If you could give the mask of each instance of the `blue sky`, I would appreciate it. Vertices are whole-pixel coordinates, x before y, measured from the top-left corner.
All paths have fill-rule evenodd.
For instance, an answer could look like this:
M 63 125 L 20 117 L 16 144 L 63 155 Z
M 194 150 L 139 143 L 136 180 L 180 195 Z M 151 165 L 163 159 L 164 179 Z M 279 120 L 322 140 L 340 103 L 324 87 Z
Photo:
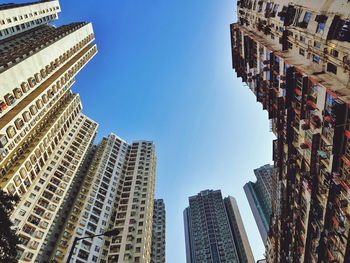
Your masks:
M 73 90 L 81 94 L 85 113 L 100 124 L 98 139 L 112 132 L 129 141 L 139 139 L 153 140 L 156 144 L 157 160 L 156 197 L 165 199 L 167 214 L 167 263 L 185 262 L 185 250 L 182 211 L 188 204 L 188 197 L 206 189 L 221 189 L 224 196 L 231 195 L 236 197 L 256 260 L 262 258 L 264 248 L 243 190 L 243 185 L 250 180 L 254 180 L 253 169 L 270 162 L 272 157 L 272 135 L 269 131 L 267 115 L 256 101 L 254 95 L 236 78 L 231 66 L 231 59 L 229 25 L 235 20 L 235 1 L 229 0 L 145 0 L 141 1 L 129 0 L 100 1 L 94 0 L 61 0 L 62 11 L 58 24 L 80 21 L 91 21 L 94 27 L 99 53 L 79 75 Z

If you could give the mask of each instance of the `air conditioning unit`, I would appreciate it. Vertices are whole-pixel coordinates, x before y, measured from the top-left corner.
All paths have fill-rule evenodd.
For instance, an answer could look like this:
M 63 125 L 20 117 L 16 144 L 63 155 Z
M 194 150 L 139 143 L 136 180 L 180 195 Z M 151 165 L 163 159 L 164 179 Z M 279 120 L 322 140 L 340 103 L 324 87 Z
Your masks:
M 39 225 L 41 228 L 46 229 L 47 229 L 48 225 L 48 223 L 44 221 L 41 221 Z
M 52 214 L 48 212 L 47 211 L 44 215 L 45 218 L 47 219 L 51 219 L 52 218 Z
M 29 90 L 29 86 L 27 82 L 23 82 L 21 85 L 21 88 L 24 93 L 28 91 Z
M 33 249 L 37 249 L 37 248 L 39 244 L 37 241 L 32 240 L 32 241 L 29 242 L 29 247 Z
M 6 136 L 7 135 L 1 134 L 0 137 L 0 149 L 5 147 L 8 142 L 8 140 Z
M 26 261 L 31 261 L 33 259 L 34 255 L 34 254 L 30 252 L 26 252 L 23 259 Z
M 21 98 L 23 94 L 22 90 L 20 88 L 16 88 L 12 90 L 14 91 L 13 92 L 16 98 L 17 99 Z

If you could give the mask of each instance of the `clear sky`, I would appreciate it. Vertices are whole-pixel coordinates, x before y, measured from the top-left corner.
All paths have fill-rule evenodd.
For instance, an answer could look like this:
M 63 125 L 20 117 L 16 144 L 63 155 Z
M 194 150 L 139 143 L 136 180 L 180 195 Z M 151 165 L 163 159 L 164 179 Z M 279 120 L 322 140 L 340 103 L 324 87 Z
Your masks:
M 254 180 L 253 169 L 270 162 L 272 158 L 272 142 L 273 136 L 269 131 L 269 124 L 267 116 L 251 92 L 235 75 L 232 69 L 229 26 L 235 19 L 235 0 L 111 0 L 107 1 L 93 0 L 61 0 L 62 11 L 58 24 L 80 21 L 89 21 L 93 23 L 99 53 L 79 75 L 73 90 L 81 94 L 84 112 L 100 124 L 97 140 L 111 132 L 129 141 L 140 139 L 152 140 L 156 143 L 157 158 L 156 197 L 165 199 L 167 218 L 167 233 L 166 243 L 167 263 L 178 263 L 185 262 L 185 250 L 182 212 L 188 204 L 188 197 L 206 189 L 221 189 L 224 196 L 231 195 L 236 197 L 256 260 L 262 258 L 264 248 L 242 186 L 249 180 Z

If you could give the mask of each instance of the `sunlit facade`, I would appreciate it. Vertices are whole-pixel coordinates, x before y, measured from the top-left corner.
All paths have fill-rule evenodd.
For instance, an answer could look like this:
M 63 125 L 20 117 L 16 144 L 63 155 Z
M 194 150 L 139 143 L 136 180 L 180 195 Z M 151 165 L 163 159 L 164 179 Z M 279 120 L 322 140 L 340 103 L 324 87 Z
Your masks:
M 96 235 L 115 228 L 121 233 L 115 237 L 100 237 L 80 241 L 75 247 L 72 258 L 72 262 L 150 262 L 151 251 L 152 226 L 155 171 L 155 148 L 153 143 L 148 141 L 137 141 L 130 144 L 111 133 L 108 137 L 103 138 L 94 151 L 92 159 L 81 186 L 57 241 L 55 248 L 51 253 L 50 259 L 60 262 L 66 262 L 75 237 L 80 237 Z
M 70 192 L 72 184 L 95 136 L 97 124 L 82 113 L 82 107 L 79 95 L 71 91 L 75 76 L 90 60 L 98 51 L 93 43 L 94 37 L 91 23 L 73 23 L 69 25 L 55 27 L 48 24 L 57 18 L 60 7 L 57 0 L 22 4 L 0 4 L 0 165 L 0 185 L 6 192 L 21 197 L 11 218 L 14 223 L 21 240 L 18 250 L 18 259 L 22 262 L 35 261 L 61 208 Z

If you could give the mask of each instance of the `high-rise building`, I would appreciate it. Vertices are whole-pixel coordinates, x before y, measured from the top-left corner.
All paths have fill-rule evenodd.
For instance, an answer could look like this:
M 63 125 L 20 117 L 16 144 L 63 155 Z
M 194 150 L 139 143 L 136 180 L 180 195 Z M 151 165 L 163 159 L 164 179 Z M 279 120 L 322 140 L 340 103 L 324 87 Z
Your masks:
M 224 198 L 224 202 L 230 225 L 233 236 L 238 257 L 238 261 L 235 262 L 239 262 L 247 263 L 254 262 L 254 258 L 244 226 L 239 210 L 235 197 L 227 196 L 229 197 Z
M 115 214 L 112 218 L 113 225 L 119 229 L 121 233 L 118 237 L 111 238 L 108 253 L 108 261 L 121 263 L 128 262 L 139 262 L 143 263 L 150 262 L 152 237 L 153 210 L 156 164 L 155 145 L 149 141 L 137 141 L 129 145 L 126 153 L 128 161 L 124 163 L 122 176 L 118 188 L 120 190 L 118 206 L 115 210 Z
M 250 247 L 238 209 L 236 202 L 232 197 L 223 200 L 220 190 L 205 190 L 194 196 L 189 197 L 189 207 L 184 210 L 184 219 L 186 246 L 186 253 L 187 263 L 212 262 L 224 263 L 235 262 L 253 263 L 254 259 Z
M 163 199 L 155 199 L 154 201 L 153 222 L 152 245 L 151 259 L 151 263 L 165 263 L 165 248 L 166 222 L 165 224 L 166 216 L 165 205 Z
M 79 96 L 71 91 L 75 76 L 98 51 L 93 43 L 94 37 L 91 23 L 74 23 L 58 27 L 48 24 L 56 19 L 60 8 L 58 0 L 21 4 L 0 4 L 0 170 L 0 187 L 10 194 L 19 196 L 20 200 L 11 216 L 21 240 L 18 250 L 18 258 L 21 262 L 35 260 L 50 234 L 50 230 L 66 203 L 66 199 L 71 193 L 79 168 L 82 164 L 95 136 L 97 124 L 82 113 L 82 107 Z
M 350 220 L 350 113 L 349 109 L 350 101 L 349 75 L 350 69 L 350 41 L 349 18 L 350 2 L 346 0 L 292 1 L 280 0 L 272 1 L 260 1 L 242 0 L 237 2 L 238 22 L 231 25 L 231 32 L 233 67 L 238 75 L 249 87 L 268 113 L 272 129 L 277 138 L 273 143 L 273 158 L 281 188 L 280 216 L 273 211 L 266 253 L 268 262 L 347 262 L 350 257 L 350 244 L 349 240 Z
M 125 161 L 125 153 L 127 149 L 127 143 L 118 138 L 114 134 L 101 140 L 95 151 L 90 165 L 86 172 L 84 179 L 80 187 L 79 192 L 74 201 L 74 204 L 65 222 L 61 227 L 60 236 L 58 240 L 55 244 L 55 249 L 50 251 L 51 259 L 66 261 L 74 239 L 76 237 L 91 235 L 102 233 L 110 227 L 109 223 L 113 210 L 122 165 Z M 103 237 L 80 241 L 75 247 L 75 252 L 72 258 L 73 261 L 96 262 L 100 255 L 104 244 Z
M 89 236 L 103 233 L 110 229 L 118 229 L 121 233 L 115 237 L 99 237 L 80 241 L 75 247 L 72 259 L 75 262 L 151 262 L 151 247 L 153 212 L 154 184 L 155 180 L 155 148 L 153 142 L 143 141 L 137 141 L 130 144 L 112 134 L 102 140 L 96 149 L 90 166 L 84 179 L 78 194 L 63 226 L 55 248 L 51 253 L 51 260 L 66 261 L 75 237 Z
M 269 224 L 272 211 L 273 188 L 272 188 L 274 173 L 274 167 L 268 164 L 254 170 L 255 175 L 257 179 L 256 183 L 249 182 L 244 186 L 244 190 L 246 194 L 248 201 L 252 211 L 260 233 L 262 239 L 265 245 L 266 244 L 268 232 L 269 232 Z

